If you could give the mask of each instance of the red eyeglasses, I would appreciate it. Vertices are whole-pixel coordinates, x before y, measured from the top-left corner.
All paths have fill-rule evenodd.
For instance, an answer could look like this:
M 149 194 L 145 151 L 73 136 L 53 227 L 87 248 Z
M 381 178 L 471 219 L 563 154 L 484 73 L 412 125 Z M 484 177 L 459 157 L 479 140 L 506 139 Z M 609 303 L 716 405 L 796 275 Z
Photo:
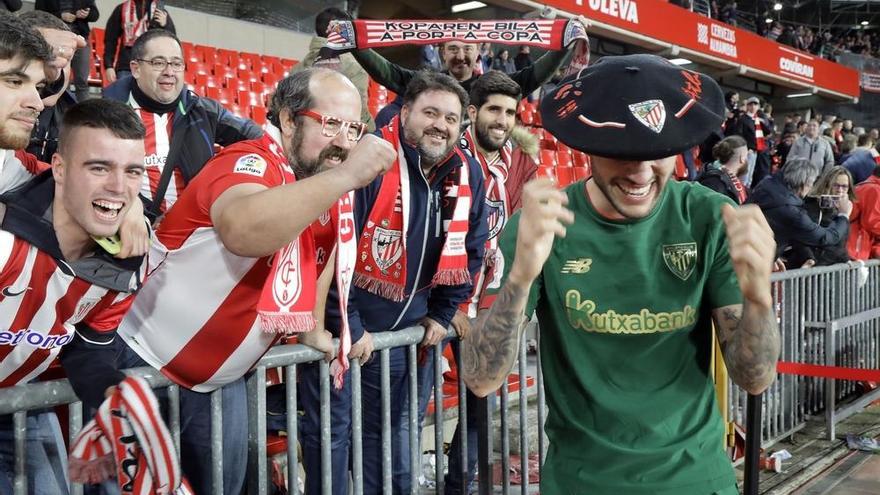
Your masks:
M 356 143 L 362 137 L 367 128 L 365 123 L 357 121 L 349 121 L 325 115 L 309 110 L 303 110 L 295 113 L 295 116 L 306 116 L 322 124 L 322 134 L 326 137 L 335 137 L 341 132 L 345 131 L 347 139 Z

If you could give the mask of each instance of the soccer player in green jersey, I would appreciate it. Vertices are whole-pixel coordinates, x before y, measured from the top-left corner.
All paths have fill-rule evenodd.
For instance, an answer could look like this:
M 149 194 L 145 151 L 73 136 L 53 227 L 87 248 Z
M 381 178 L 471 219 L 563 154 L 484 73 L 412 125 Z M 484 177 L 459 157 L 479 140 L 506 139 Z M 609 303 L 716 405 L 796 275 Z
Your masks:
M 572 494 L 703 495 L 737 493 L 735 476 L 722 447 L 724 427 L 717 409 L 710 367 L 713 322 L 731 378 L 751 394 L 759 394 L 773 382 L 780 343 L 769 283 L 775 248 L 772 232 L 757 206 L 736 207 L 729 199 L 698 184 L 671 181 L 676 155 L 698 144 L 723 121 L 724 103 L 719 85 L 705 75 L 685 70 L 651 54 L 605 58 L 559 86 L 541 102 L 543 125 L 568 146 L 591 154 L 592 178 L 559 192 L 549 179 L 532 181 L 524 190 L 522 211 L 511 219 L 500 240 L 505 262 L 505 281 L 490 309 L 482 311 L 468 338 L 462 342 L 463 372 L 466 383 L 477 395 L 486 395 L 498 388 L 514 363 L 525 318 L 535 310 L 540 324 L 542 361 L 549 411 L 546 428 L 550 445 L 541 480 L 542 495 Z

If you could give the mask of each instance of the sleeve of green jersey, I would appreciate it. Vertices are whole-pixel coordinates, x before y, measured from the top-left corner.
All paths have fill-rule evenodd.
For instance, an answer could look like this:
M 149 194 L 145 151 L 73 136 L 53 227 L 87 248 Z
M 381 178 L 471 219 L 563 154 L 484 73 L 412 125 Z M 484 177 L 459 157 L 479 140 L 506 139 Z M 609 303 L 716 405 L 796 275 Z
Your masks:
M 715 309 L 731 305 L 742 304 L 742 296 L 729 252 L 728 241 L 721 213 L 721 207 L 724 202 L 736 207 L 730 199 L 718 195 L 717 200 L 712 202 L 714 210 L 712 214 L 711 223 L 710 243 L 714 246 L 714 256 L 711 262 L 706 289 L 711 309 Z
M 488 309 L 494 301 L 497 294 L 506 282 L 513 263 L 519 222 L 520 214 L 516 212 L 507 223 L 500 235 L 499 244 L 504 260 L 504 268 L 502 280 L 499 288 L 488 288 L 484 296 L 480 302 L 480 309 Z M 530 289 L 529 295 L 524 314 L 530 317 L 536 308 L 539 298 L 543 281 L 543 277 L 539 276 L 533 283 Z

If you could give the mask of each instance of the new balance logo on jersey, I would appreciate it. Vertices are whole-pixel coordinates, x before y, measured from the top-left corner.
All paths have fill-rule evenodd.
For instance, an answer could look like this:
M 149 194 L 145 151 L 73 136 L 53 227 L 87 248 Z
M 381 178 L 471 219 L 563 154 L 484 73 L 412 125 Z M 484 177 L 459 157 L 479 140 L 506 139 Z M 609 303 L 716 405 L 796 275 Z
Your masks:
M 566 261 L 561 270 L 561 274 L 582 274 L 586 273 L 590 270 L 592 262 L 592 258 L 581 258 L 577 259 L 573 259 Z
M 73 334 L 65 335 L 48 335 L 28 329 L 16 331 L 0 331 L 0 345 L 10 345 L 15 346 L 21 343 L 26 343 L 34 347 L 45 349 L 49 349 L 66 345 L 73 338 Z
M 16 289 L 11 286 L 8 286 L 3 288 L 0 292 L 5 297 L 15 297 L 24 294 L 27 290 L 31 290 L 31 287 L 26 287 L 22 289 Z

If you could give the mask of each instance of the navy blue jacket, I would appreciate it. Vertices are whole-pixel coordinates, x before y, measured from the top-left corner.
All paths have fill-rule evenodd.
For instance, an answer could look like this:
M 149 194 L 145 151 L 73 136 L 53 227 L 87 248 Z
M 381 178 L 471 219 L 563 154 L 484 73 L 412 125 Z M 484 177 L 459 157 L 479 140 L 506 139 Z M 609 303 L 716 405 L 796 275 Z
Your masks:
M 862 182 L 871 176 L 876 165 L 876 163 L 870 151 L 863 149 L 857 149 L 850 154 L 849 157 L 841 164 L 852 174 L 854 185 Z
M 214 155 L 214 145 L 228 146 L 240 141 L 259 138 L 263 133 L 259 126 L 252 121 L 235 115 L 227 110 L 218 102 L 209 98 L 199 96 L 188 89 L 184 89 L 172 125 L 172 132 L 169 152 L 166 161 L 181 171 L 185 183 L 188 184 Z M 128 76 L 120 79 L 104 90 L 104 97 L 110 99 L 128 103 L 132 86 L 136 82 L 133 77 Z M 154 208 L 149 208 L 150 212 L 155 212 Z
M 777 246 L 776 256 L 781 257 L 787 248 L 801 246 L 820 248 L 829 248 L 837 245 L 849 235 L 849 221 L 844 215 L 836 216 L 825 226 L 821 226 L 811 218 L 804 204 L 804 200 L 796 195 L 783 183 L 780 172 L 762 180 L 753 191 L 749 201 L 759 206 L 764 214 L 769 225 L 774 233 Z
M 445 239 L 441 214 L 443 207 L 443 181 L 455 167 L 463 165 L 456 153 L 435 169 L 429 185 L 422 172 L 418 152 L 404 142 L 401 135 L 402 147 L 406 158 L 410 181 L 410 215 L 407 234 L 406 300 L 400 302 L 391 301 L 354 286 L 351 290 L 348 307 L 352 343 L 360 339 L 364 331 L 377 332 L 407 328 L 418 324 L 426 315 L 444 327 L 448 327 L 460 304 L 472 294 L 472 284 L 453 286 L 431 286 Z M 468 268 L 473 278 L 483 263 L 484 249 L 488 234 L 485 206 L 485 189 L 480 166 L 471 158 L 467 158 L 472 197 L 466 246 L 468 257 Z M 370 185 L 356 191 L 354 210 L 357 233 L 359 238 L 375 202 L 384 177 L 378 177 Z M 326 328 L 337 336 L 339 325 L 338 296 L 334 285 L 327 300 Z M 454 205 L 447 205 L 449 213 Z

